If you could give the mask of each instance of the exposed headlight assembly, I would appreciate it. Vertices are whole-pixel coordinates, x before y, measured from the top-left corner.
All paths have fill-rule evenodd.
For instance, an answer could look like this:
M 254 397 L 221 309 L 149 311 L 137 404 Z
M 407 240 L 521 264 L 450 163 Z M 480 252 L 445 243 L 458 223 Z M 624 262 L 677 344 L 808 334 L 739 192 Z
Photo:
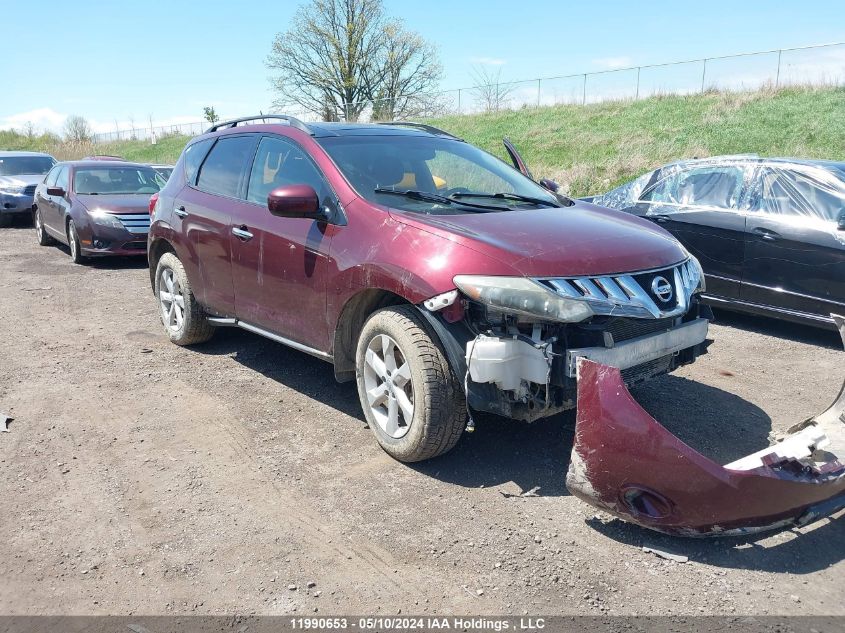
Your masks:
M 581 300 L 568 298 L 557 295 L 531 279 L 519 277 L 458 275 L 453 280 L 457 288 L 469 298 L 494 308 L 523 315 L 554 321 L 569 322 L 578 322 L 593 316 L 594 312 L 588 303 Z
M 89 212 L 89 215 L 95 224 L 115 228 L 123 228 L 123 225 L 118 217 L 104 209 L 97 208 Z

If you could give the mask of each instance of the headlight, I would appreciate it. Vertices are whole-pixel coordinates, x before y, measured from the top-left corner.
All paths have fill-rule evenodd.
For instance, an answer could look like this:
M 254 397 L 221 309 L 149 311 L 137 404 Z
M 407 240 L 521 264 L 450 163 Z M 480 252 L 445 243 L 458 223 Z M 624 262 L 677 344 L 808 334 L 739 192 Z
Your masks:
M 695 256 L 690 255 L 690 260 L 694 265 L 698 273 L 699 280 L 697 285 L 693 292 L 695 293 L 702 292 L 706 291 L 706 285 L 704 272 L 702 266 Z
M 25 186 L 2 185 L 0 188 L 0 193 L 7 194 L 20 194 L 24 192 Z
M 531 279 L 516 277 L 457 275 L 453 280 L 458 289 L 469 298 L 489 306 L 506 311 L 553 321 L 576 322 L 592 317 L 594 313 L 589 304 L 584 301 L 558 296 Z
M 104 209 L 95 209 L 89 212 L 89 215 L 94 222 L 98 225 L 121 229 L 123 225 L 118 217 Z

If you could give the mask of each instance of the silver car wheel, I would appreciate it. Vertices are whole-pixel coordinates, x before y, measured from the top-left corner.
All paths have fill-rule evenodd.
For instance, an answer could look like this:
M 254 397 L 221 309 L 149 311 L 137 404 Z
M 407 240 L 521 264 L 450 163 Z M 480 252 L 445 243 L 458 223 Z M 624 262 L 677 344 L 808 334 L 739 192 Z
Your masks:
M 35 223 L 36 233 L 39 241 L 43 241 L 43 227 L 42 225 L 40 211 L 36 211 L 35 218 Z
M 370 341 L 366 350 L 363 376 L 367 399 L 373 418 L 385 434 L 395 439 L 401 438 L 408 433 L 413 419 L 414 407 L 414 395 L 410 367 L 402 351 L 394 339 L 384 334 L 379 334 Z
M 76 260 L 78 256 L 77 249 L 78 240 L 74 223 L 70 221 L 68 229 L 68 236 L 69 246 L 71 253 L 72 258 Z
M 164 325 L 170 330 L 177 333 L 182 327 L 184 322 L 185 300 L 180 283 L 174 272 L 171 268 L 162 268 L 159 280 L 159 298 L 162 320 Z

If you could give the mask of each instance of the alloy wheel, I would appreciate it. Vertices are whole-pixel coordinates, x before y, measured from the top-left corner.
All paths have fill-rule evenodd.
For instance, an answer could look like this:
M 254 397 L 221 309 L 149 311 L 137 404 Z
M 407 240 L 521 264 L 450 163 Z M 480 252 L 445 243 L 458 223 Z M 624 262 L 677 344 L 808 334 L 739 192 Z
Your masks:
M 165 326 L 170 330 L 176 332 L 181 329 L 184 321 L 185 303 L 185 298 L 181 286 L 177 277 L 172 268 L 162 268 L 159 280 L 159 298 L 162 320 Z
M 35 216 L 35 226 L 37 237 L 39 241 L 43 241 L 43 232 L 44 230 L 42 224 L 41 218 L 40 211 L 36 211 Z
M 414 395 L 410 367 L 404 354 L 394 339 L 384 334 L 378 334 L 370 341 L 367 347 L 364 363 L 364 383 L 367 399 L 373 418 L 384 433 L 395 439 L 401 438 L 407 434 L 412 422 L 414 410 Z
M 70 220 L 68 227 L 68 238 L 69 246 L 73 260 L 76 261 L 78 258 L 78 238 L 74 223 Z

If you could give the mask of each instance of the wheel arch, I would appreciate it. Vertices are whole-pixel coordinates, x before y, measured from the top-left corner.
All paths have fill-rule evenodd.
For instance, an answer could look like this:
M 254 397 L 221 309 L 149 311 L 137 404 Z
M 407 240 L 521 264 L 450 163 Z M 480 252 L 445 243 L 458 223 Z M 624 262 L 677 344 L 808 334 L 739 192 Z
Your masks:
M 148 246 L 148 263 L 151 287 L 155 292 L 155 278 L 157 266 L 159 261 L 164 254 L 169 252 L 176 255 L 176 251 L 172 244 L 165 238 L 157 238 Z
M 369 288 L 360 291 L 347 300 L 341 311 L 335 327 L 332 350 L 335 376 L 338 382 L 348 382 L 355 379 L 355 357 L 358 335 L 364 324 L 371 315 L 382 308 L 394 305 L 413 305 L 411 301 L 393 292 L 378 288 Z

